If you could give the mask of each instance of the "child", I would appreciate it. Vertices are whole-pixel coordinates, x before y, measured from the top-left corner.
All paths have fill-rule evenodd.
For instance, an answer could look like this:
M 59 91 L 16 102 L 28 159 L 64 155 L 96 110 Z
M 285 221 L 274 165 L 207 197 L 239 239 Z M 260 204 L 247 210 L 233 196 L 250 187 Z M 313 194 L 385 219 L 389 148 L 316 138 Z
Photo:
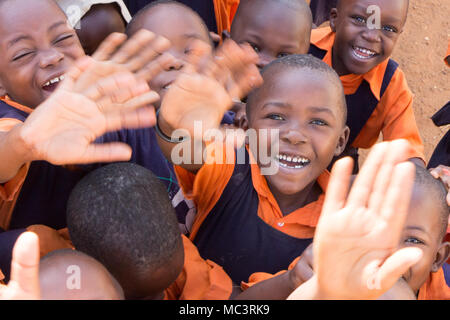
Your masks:
M 96 260 L 81 252 L 70 249 L 65 249 L 52 252 L 41 259 L 39 267 L 39 275 L 41 295 L 41 300 L 123 300 L 123 290 L 111 274 Z
M 59 84 L 75 61 L 85 56 L 73 29 L 68 26 L 66 16 L 52 0 L 23 1 L 6 1 L 0 2 L 0 56 L 4 57 L 0 62 L 0 96 L 6 96 L 0 103 L 0 229 L 1 258 L 1 270 L 8 276 L 12 247 L 19 234 L 32 225 L 46 225 L 40 231 L 42 253 L 51 248 L 44 249 L 51 241 L 61 239 L 57 232 L 48 228 L 60 229 L 65 227 L 65 203 L 71 189 L 84 174 L 83 170 L 70 170 L 61 166 L 65 164 L 128 160 L 131 156 L 131 149 L 123 144 L 91 145 L 94 139 L 108 131 L 115 131 L 123 127 L 136 128 L 153 125 L 154 114 L 151 108 L 136 110 L 136 107 L 148 105 L 157 99 L 157 94 L 148 90 L 148 77 L 138 73 L 127 73 L 126 63 L 148 71 L 154 58 L 144 53 L 157 51 L 162 52 L 167 43 L 145 31 L 137 35 L 118 50 L 114 48 L 124 42 L 124 37 L 116 37 L 111 52 L 102 56 L 110 62 L 105 64 L 86 59 L 92 63 L 84 66 L 85 72 L 78 74 L 72 87 L 57 91 Z M 131 49 L 136 43 L 147 44 L 142 55 L 134 55 Z M 83 96 L 93 102 L 73 110 L 73 105 L 79 104 Z M 113 82 L 107 77 L 115 74 L 125 76 L 120 82 Z M 130 109 L 123 113 L 118 113 L 122 106 Z M 124 87 L 115 92 L 108 87 Z M 116 109 L 107 109 L 114 103 Z M 55 105 L 61 104 L 60 109 L 55 109 Z M 105 44 L 111 49 L 111 41 Z M 69 93 L 73 93 L 69 98 L 65 98 Z M 49 99 L 58 92 L 55 98 Z
M 131 164 L 115 164 L 99 169 L 86 176 L 74 189 L 69 199 L 67 217 L 70 235 L 75 247 L 100 261 L 116 278 L 123 288 L 127 299 L 228 299 L 232 292 L 232 283 L 222 268 L 211 261 L 202 259 L 193 244 L 179 232 L 175 215 L 164 186 L 151 172 L 137 165 Z
M 249 43 L 259 55 L 258 67 L 263 68 L 272 61 L 283 56 L 291 54 L 308 54 L 312 24 L 312 18 L 310 9 L 304 0 L 287 1 L 285 0 L 248 0 L 241 2 L 239 6 L 231 28 L 231 38 L 238 43 Z
M 262 73 L 264 84 L 250 94 L 247 106 L 248 128 L 256 131 L 256 136 L 267 130 L 279 131 L 279 152 L 271 149 L 271 143 L 258 145 L 263 151 L 245 151 L 246 161 L 236 164 L 235 153 L 227 154 L 226 164 L 222 156 L 209 153 L 203 164 L 191 160 L 195 157 L 189 157 L 176 168 L 178 178 L 186 195 L 194 200 L 198 211 L 190 237 L 199 249 L 203 258 L 211 259 L 224 267 L 235 283 L 245 280 L 254 272 L 271 270 L 275 272 L 287 267 L 311 243 L 317 221 L 320 213 L 328 177 L 326 169 L 332 159 L 344 149 L 348 135 L 348 129 L 345 125 L 346 111 L 341 82 L 333 70 L 318 59 L 305 55 L 291 55 L 275 61 L 264 69 Z M 194 121 L 202 121 L 203 132 L 218 127 L 220 116 L 231 104 L 230 94 L 217 82 L 210 77 L 184 73 L 174 84 L 165 96 L 160 110 L 158 122 L 160 145 L 165 155 L 173 161 L 180 151 L 191 150 L 193 138 L 195 145 L 207 141 L 194 132 Z M 187 129 L 192 138 L 184 142 L 167 139 L 177 127 Z M 260 152 L 268 156 L 277 173 L 264 177 L 261 173 L 269 164 L 261 162 Z M 256 158 L 258 162 L 252 161 L 250 165 L 248 160 Z
M 331 11 L 330 27 L 316 29 L 312 31 L 310 53 L 324 61 L 335 69 L 342 81 L 347 100 L 348 114 L 347 124 L 350 128 L 349 147 L 344 154 L 353 155 L 356 160 L 358 148 L 369 148 L 377 142 L 380 133 L 384 134 L 382 140 L 407 139 L 413 147 L 411 157 L 419 165 L 424 165 L 423 145 L 416 124 L 412 107 L 413 97 L 408 87 L 403 72 L 398 68 L 398 64 L 389 58 L 402 31 L 406 22 L 409 0 L 389 1 L 346 0 L 339 1 L 337 7 Z M 374 16 L 379 10 L 381 26 L 371 26 Z M 367 11 L 370 5 L 376 5 L 379 9 L 375 13 Z
M 420 260 L 408 267 L 404 267 L 403 272 L 398 275 L 397 279 L 400 278 L 396 284 L 382 299 L 396 300 L 409 298 L 410 293 L 414 293 L 412 298 L 421 300 L 450 299 L 450 288 L 448 284 L 450 279 L 446 278 L 442 267 L 450 254 L 450 243 L 444 240 L 448 224 L 449 208 L 445 198 L 447 192 L 442 183 L 431 176 L 424 167 L 416 166 L 414 183 L 410 202 L 405 200 L 407 204 L 405 222 L 397 241 L 397 250 L 403 250 L 407 248 L 419 248 L 422 252 Z M 337 223 L 333 226 L 330 220 L 326 232 L 315 236 L 314 243 L 319 242 L 319 246 L 323 244 L 322 236 L 336 242 L 336 248 L 329 247 L 328 251 L 324 250 L 321 254 L 326 255 L 328 260 L 332 250 L 335 257 L 342 259 L 341 264 L 348 262 L 344 259 L 346 255 L 342 248 L 337 249 L 338 242 L 329 229 L 336 229 Z M 293 264 L 286 274 L 277 275 L 278 279 L 272 280 L 282 284 L 283 279 L 298 279 L 299 266 Z M 389 192 L 400 192 L 407 195 L 408 189 L 408 181 L 399 179 L 399 190 L 386 191 L 385 195 L 389 197 Z M 344 266 L 323 263 L 323 273 L 331 273 Z M 350 224 L 345 224 L 342 220 L 342 234 L 349 234 Z M 303 283 L 294 281 L 294 283 L 285 282 L 284 287 L 297 287 Z M 370 173 L 367 169 L 360 173 L 360 181 L 364 175 L 369 179 Z M 341 188 L 347 178 L 339 182 L 336 177 L 336 187 Z M 397 204 L 392 211 L 400 215 L 401 207 Z M 363 190 L 355 181 L 353 188 L 355 195 L 358 187 Z M 395 149 L 392 145 L 391 150 L 397 154 L 403 150 Z M 382 246 L 381 239 L 376 240 L 376 246 Z M 330 185 L 327 191 L 331 193 L 333 186 Z M 315 256 L 312 265 L 317 266 Z M 354 245 L 353 251 L 357 247 L 354 242 L 348 241 Z M 385 157 L 391 157 L 385 150 Z M 338 199 L 334 199 L 330 201 L 339 203 Z M 372 284 L 375 288 L 376 283 L 375 278 Z M 337 272 L 332 277 L 338 277 Z M 385 178 L 390 176 L 385 173 Z M 384 234 L 392 233 L 392 230 Z M 331 199 L 333 194 L 329 194 Z
M 187 60 L 188 54 L 192 51 L 193 40 L 197 39 L 204 42 L 212 49 L 212 44 L 207 27 L 199 15 L 189 7 L 178 2 L 165 0 L 154 2 L 141 9 L 133 18 L 127 28 L 126 33 L 130 37 L 137 33 L 139 30 L 144 29 L 166 38 L 171 42 L 171 48 L 167 51 L 177 59 L 173 61 L 173 64 L 168 66 L 168 69 L 152 79 L 148 85 L 160 95 L 161 101 L 170 86 L 178 76 Z M 159 108 L 160 104 L 159 102 L 154 107 Z
M 111 34 L 115 32 L 124 33 L 127 24 L 131 19 L 131 15 L 122 0 L 91 0 L 87 1 L 73 0 L 57 0 L 58 5 L 65 11 L 69 19 L 76 31 L 81 44 L 84 50 L 87 55 L 92 55 L 103 41 Z
M 238 0 L 179 0 L 178 2 L 186 5 L 196 12 L 205 22 L 210 31 L 219 35 L 225 30 L 229 31 L 231 23 L 235 14 L 240 1 Z M 156 2 L 165 2 L 164 0 L 160 1 L 154 0 L 124 0 L 133 16 L 139 11 L 147 5 Z

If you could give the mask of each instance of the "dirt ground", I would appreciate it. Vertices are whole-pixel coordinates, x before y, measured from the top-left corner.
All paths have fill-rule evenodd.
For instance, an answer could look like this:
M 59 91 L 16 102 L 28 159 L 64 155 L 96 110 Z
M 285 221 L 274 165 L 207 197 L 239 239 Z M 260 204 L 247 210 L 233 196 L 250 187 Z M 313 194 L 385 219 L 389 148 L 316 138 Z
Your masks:
M 436 128 L 430 118 L 433 114 L 450 100 L 450 68 L 445 65 L 443 61 L 450 38 L 450 0 L 411 0 L 408 20 L 394 52 L 393 59 L 397 61 L 405 74 L 409 85 L 415 96 L 414 107 L 416 119 L 425 147 L 425 154 L 428 162 L 435 147 L 449 127 Z M 366 152 L 364 152 L 362 159 L 364 159 Z

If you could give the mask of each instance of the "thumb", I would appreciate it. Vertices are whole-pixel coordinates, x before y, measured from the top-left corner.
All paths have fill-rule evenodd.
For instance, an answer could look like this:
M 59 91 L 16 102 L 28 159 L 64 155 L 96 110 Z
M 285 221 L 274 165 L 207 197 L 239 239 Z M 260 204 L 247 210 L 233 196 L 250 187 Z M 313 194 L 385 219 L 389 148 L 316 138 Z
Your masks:
M 40 257 L 39 246 L 39 238 L 35 233 L 29 232 L 25 232 L 17 240 L 13 250 L 13 255 L 11 267 L 11 281 L 20 291 L 12 298 L 21 299 L 39 299 L 40 295 L 39 276 L 39 261 Z
M 414 265 L 423 257 L 423 252 L 420 248 L 409 247 L 398 250 L 394 253 L 387 259 L 385 261 L 379 270 L 378 273 L 381 289 L 385 291 L 389 290 L 408 269 Z

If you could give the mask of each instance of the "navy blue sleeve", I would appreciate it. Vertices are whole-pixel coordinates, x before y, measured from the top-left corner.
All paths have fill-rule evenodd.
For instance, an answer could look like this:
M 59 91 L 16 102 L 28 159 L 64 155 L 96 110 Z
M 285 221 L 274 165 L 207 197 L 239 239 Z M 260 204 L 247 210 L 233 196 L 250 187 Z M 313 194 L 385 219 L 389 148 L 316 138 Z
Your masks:
M 17 230 L 5 231 L 0 231 L 0 268 L 5 277 L 4 281 L 7 283 L 9 281 L 12 256 L 12 251 L 15 243 L 17 239 L 20 235 L 26 231 L 26 229 L 15 229 Z

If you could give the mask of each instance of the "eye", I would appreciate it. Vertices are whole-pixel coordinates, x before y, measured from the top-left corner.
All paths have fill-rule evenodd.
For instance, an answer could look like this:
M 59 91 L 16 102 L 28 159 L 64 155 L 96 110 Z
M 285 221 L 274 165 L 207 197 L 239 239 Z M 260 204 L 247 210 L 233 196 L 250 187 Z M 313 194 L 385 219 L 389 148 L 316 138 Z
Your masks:
M 72 39 L 73 37 L 73 35 L 71 34 L 67 34 L 69 35 L 64 35 L 56 39 L 54 42 L 56 44 L 60 43 L 66 40 Z
M 279 121 L 283 121 L 284 119 L 281 115 L 277 114 L 269 114 L 266 118 L 273 120 Z
M 382 30 L 394 33 L 397 33 L 398 31 L 395 27 L 391 26 L 384 26 L 383 25 Z
M 33 51 L 28 51 L 26 52 L 22 52 L 17 55 L 13 57 L 12 61 L 16 61 L 21 60 L 31 55 L 32 53 L 33 55 Z
M 366 20 L 365 18 L 361 16 L 356 15 L 351 17 L 357 24 L 364 25 L 366 24 Z
M 249 44 L 253 49 L 256 53 L 259 53 L 260 52 L 260 48 L 256 45 L 252 43 L 248 42 Z
M 414 237 L 408 237 L 405 241 L 405 243 L 416 245 L 424 244 L 424 242 Z
M 289 55 L 289 53 L 279 53 L 277 56 L 277 58 L 281 58 Z
M 322 126 L 326 126 L 329 124 L 325 121 L 320 119 L 312 119 L 310 123 L 314 125 Z

